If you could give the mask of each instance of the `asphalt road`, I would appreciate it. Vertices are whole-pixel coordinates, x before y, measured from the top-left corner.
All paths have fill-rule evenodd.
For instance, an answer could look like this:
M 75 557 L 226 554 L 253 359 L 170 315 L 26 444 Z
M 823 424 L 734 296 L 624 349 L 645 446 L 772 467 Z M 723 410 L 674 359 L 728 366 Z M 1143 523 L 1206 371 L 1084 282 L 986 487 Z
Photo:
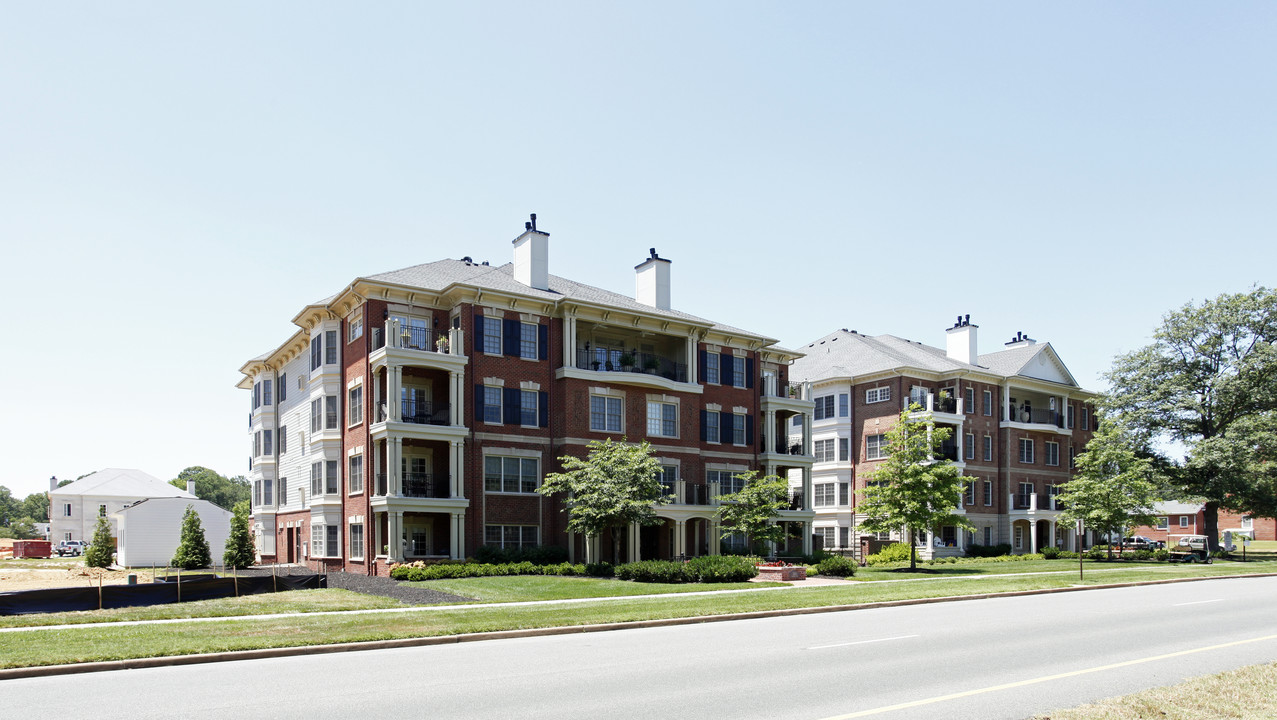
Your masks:
M 246 715 L 261 718 L 668 718 L 1015 718 L 1277 658 L 1277 578 L 1253 578 L 938 604 L 661 628 L 13 680 L 0 683 L 7 718 L 220 718 Z

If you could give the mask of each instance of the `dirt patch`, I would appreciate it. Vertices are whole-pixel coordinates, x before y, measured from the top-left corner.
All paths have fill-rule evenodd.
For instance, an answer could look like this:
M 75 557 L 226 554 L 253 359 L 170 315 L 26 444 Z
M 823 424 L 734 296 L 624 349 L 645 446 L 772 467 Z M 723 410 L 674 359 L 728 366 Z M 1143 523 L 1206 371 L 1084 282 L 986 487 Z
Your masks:
M 111 570 L 85 567 L 83 558 L 53 558 L 49 559 L 21 559 L 0 561 L 0 592 L 53 588 L 97 586 L 100 580 L 102 585 L 126 584 L 130 575 L 136 575 L 138 583 L 151 583 L 152 577 L 150 570 Z

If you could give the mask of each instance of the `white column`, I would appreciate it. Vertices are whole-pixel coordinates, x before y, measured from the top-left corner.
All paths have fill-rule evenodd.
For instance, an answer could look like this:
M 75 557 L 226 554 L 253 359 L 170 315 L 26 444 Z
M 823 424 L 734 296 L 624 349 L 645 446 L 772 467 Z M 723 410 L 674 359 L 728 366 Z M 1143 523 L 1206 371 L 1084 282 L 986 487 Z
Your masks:
M 400 366 L 392 365 L 387 368 L 389 390 L 387 400 L 390 420 L 396 422 L 401 421 L 402 369 Z
M 450 372 L 450 377 L 452 381 L 452 385 L 450 389 L 450 404 L 453 409 L 451 423 L 456 426 L 465 426 L 464 413 L 465 399 L 467 396 L 464 370 Z
M 402 492 L 402 439 L 398 437 L 390 437 L 388 441 L 389 468 L 388 479 L 388 495 L 395 496 L 400 496 Z
M 806 465 L 801 469 L 803 490 L 804 495 L 803 510 L 808 511 L 813 511 L 813 475 L 811 465 Z
M 454 441 L 450 443 L 449 458 L 450 488 L 450 498 L 464 498 L 463 468 L 464 458 L 463 445 L 462 441 Z
M 450 531 L 450 559 L 462 559 L 465 557 L 464 548 L 464 516 L 458 513 L 449 513 Z
M 709 519 L 707 523 L 707 550 L 709 555 L 719 555 L 721 542 L 719 522 L 715 519 Z
M 627 557 L 627 562 L 636 562 L 640 560 L 640 526 L 636 523 L 631 523 L 628 528 Z
M 1031 518 L 1029 522 L 1030 528 L 1030 553 L 1037 553 L 1038 539 L 1037 534 L 1038 522 Z
M 800 523 L 802 530 L 802 553 L 805 555 L 812 555 L 814 548 L 812 534 L 812 524 L 809 520 Z
M 689 383 L 694 384 L 698 384 L 699 360 L 697 350 L 697 341 L 694 335 L 689 335 L 686 341 L 686 363 L 688 368 L 687 377 Z
M 1015 419 L 1012 414 L 1012 409 L 1010 405 L 1010 395 L 1009 397 L 1010 388 L 1009 383 L 1004 383 L 1002 387 L 1002 404 L 1004 409 L 1002 419 L 998 422 L 1011 420 Z
M 672 550 L 672 554 L 676 556 L 686 554 L 686 520 L 675 520 L 675 546 Z
M 575 342 L 575 335 L 576 329 L 575 318 L 571 316 L 565 316 L 562 321 L 563 332 L 562 337 L 563 363 L 563 368 L 568 368 L 575 367 L 575 357 L 576 353 Z
M 764 445 L 763 452 L 768 453 L 772 453 L 776 452 L 778 442 L 776 424 L 776 412 L 773 410 L 769 410 L 764 413 L 763 440 Z
M 382 513 L 374 512 L 372 515 L 373 523 L 373 527 L 374 555 L 386 554 L 381 552 L 382 547 L 387 544 L 384 539 L 384 534 L 379 517 Z
M 390 560 L 396 562 L 402 562 L 404 559 L 403 548 L 403 533 L 402 512 L 388 512 L 388 535 L 387 542 Z

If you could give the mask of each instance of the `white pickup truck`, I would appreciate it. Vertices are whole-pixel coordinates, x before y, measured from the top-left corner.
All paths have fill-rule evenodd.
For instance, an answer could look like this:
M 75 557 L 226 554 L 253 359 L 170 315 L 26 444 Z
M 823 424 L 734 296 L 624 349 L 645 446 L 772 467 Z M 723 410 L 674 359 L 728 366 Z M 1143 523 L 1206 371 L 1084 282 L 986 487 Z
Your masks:
M 1180 538 L 1177 544 L 1170 548 L 1170 561 L 1177 562 L 1196 563 L 1194 562 L 1212 563 L 1207 536 L 1201 535 L 1188 535 Z

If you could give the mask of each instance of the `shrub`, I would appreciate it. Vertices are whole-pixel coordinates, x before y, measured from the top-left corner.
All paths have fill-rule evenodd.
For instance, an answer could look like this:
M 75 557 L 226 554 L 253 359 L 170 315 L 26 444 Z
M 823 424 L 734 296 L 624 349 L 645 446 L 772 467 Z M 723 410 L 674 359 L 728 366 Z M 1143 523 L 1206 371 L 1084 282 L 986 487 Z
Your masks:
M 183 516 L 180 532 L 180 543 L 170 563 L 172 566 L 186 570 L 209 567 L 211 563 L 211 552 L 198 514 L 192 505 L 188 505 Z
M 857 568 L 855 561 L 841 556 L 831 556 L 818 563 L 815 567 L 816 574 L 841 577 L 853 576 Z
M 708 583 L 744 582 L 758 575 L 757 567 L 750 559 L 733 556 L 703 556 L 690 559 L 684 564 L 685 570 L 693 576 L 695 582 Z
M 1049 560 L 1059 559 L 1061 552 L 1060 548 L 1055 547 L 1044 547 L 1041 553 L 1044 559 Z
M 109 523 L 105 516 L 99 516 L 92 541 L 85 553 L 85 562 L 88 567 L 108 568 L 112 563 L 112 541 Z
M 1154 552 L 1146 549 L 1140 549 L 1132 552 L 1134 559 L 1140 561 L 1149 561 L 1154 559 Z
M 658 583 L 685 583 L 693 581 L 692 575 L 685 569 L 685 564 L 671 561 L 650 560 L 623 564 L 615 567 L 615 576 L 619 579 L 639 582 Z
M 894 543 L 885 547 L 878 553 L 872 554 L 866 557 L 866 563 L 871 566 L 880 565 L 897 562 L 908 561 L 910 557 L 910 546 L 906 543 Z
M 474 554 L 474 560 L 479 563 L 492 564 L 502 564 L 530 562 L 536 565 L 555 565 L 566 562 L 568 558 L 567 549 L 559 546 L 540 546 L 524 548 L 502 548 L 484 545 L 477 548 Z
M 1078 553 L 1073 551 L 1061 550 L 1058 554 L 1058 558 L 1063 559 L 1078 559 Z
M 1156 550 L 1152 552 L 1154 559 L 1158 561 L 1165 561 L 1169 560 L 1170 556 L 1170 552 L 1167 548 L 1162 548 Z
M 1105 548 L 1098 546 L 1093 546 L 1086 551 L 1085 554 L 1086 559 L 1093 560 L 1102 560 L 1106 558 L 1107 553 Z
M 589 563 L 584 566 L 585 571 L 584 574 L 593 577 L 613 577 L 615 573 L 613 566 L 607 562 L 600 562 L 596 563 Z
M 391 570 L 391 577 L 398 580 L 419 581 L 453 578 L 528 575 L 545 575 L 578 576 L 587 574 L 587 566 L 580 564 L 562 563 L 551 565 L 536 565 L 530 562 L 494 564 L 490 563 L 444 563 L 427 565 L 418 561 L 411 564 L 395 566 Z
M 1009 556 L 1012 548 L 1010 544 L 1003 544 L 994 545 L 972 545 L 967 547 L 966 552 L 968 557 L 977 558 L 988 557 Z
M 1232 557 L 1230 553 L 1226 550 L 1221 549 L 1210 552 L 1210 556 L 1213 558 L 1228 559 Z

